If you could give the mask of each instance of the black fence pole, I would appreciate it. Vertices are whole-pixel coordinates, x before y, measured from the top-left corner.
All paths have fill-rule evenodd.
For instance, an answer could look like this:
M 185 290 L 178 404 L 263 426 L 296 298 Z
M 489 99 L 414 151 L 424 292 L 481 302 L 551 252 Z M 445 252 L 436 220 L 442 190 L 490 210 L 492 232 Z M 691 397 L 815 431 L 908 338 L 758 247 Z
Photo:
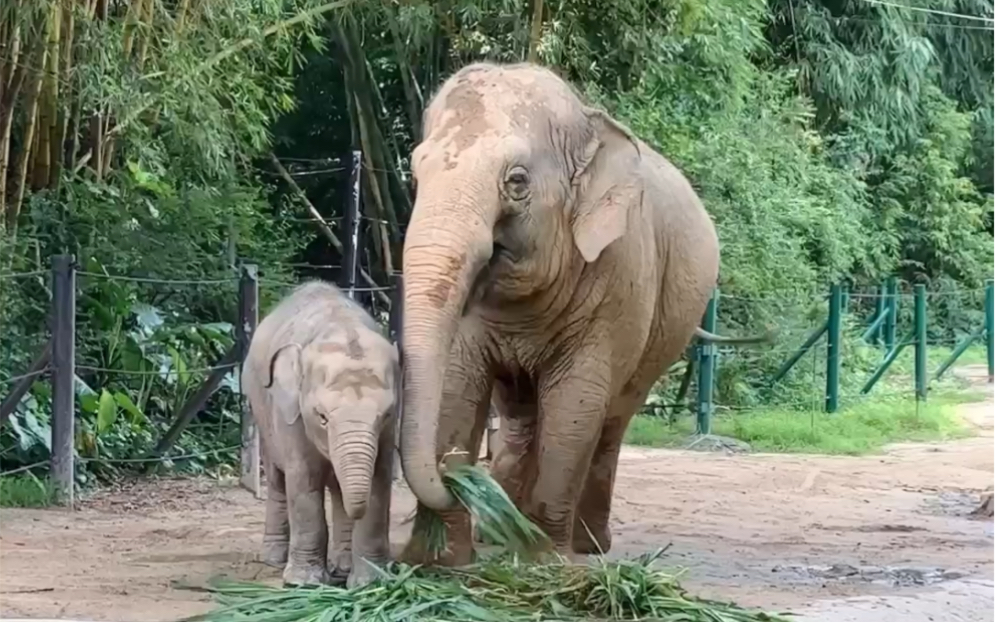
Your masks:
M 343 224 L 344 237 L 343 241 L 344 251 L 340 287 L 345 290 L 351 298 L 355 299 L 355 286 L 360 248 L 360 217 L 359 213 L 361 198 L 361 169 L 362 151 L 354 150 L 351 155 L 352 159 L 351 163 L 346 207 Z
M 241 371 L 250 344 L 258 323 L 259 299 L 258 269 L 256 265 L 247 264 L 242 266 L 239 284 L 239 320 L 237 332 L 240 348 L 239 365 L 234 372 L 240 375 L 238 384 L 241 390 Z M 241 467 L 240 484 L 254 493 L 257 498 L 261 498 L 260 464 L 261 460 L 259 434 L 247 400 L 243 400 L 243 406 L 241 414 L 241 448 L 240 461 Z
M 74 384 L 75 372 L 75 325 L 76 305 L 74 257 L 70 255 L 58 255 L 53 258 L 52 271 L 52 367 L 51 478 L 54 485 L 58 504 L 71 508 L 74 504 L 74 426 L 75 402 Z

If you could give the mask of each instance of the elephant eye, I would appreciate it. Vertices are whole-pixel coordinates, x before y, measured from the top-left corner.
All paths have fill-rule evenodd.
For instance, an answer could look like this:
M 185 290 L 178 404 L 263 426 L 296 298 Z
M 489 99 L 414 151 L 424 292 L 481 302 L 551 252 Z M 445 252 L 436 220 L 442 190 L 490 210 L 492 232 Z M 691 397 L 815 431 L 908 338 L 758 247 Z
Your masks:
M 328 422 L 328 418 L 326 414 L 319 411 L 318 415 L 321 427 L 322 426 L 326 426 Z
M 506 193 L 510 199 L 517 201 L 523 200 L 527 198 L 530 192 L 530 178 L 528 173 L 523 167 L 517 166 L 509 171 L 504 183 L 504 188 Z

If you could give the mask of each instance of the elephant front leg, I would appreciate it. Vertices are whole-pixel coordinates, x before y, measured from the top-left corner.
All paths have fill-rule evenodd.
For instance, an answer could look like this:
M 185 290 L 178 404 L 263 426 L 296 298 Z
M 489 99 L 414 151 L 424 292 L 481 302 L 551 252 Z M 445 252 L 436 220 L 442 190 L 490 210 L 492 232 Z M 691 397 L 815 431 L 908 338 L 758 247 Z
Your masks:
M 353 551 L 353 536 L 355 528 L 355 521 L 349 517 L 345 510 L 341 492 L 338 481 L 334 474 L 329 474 L 328 488 L 331 505 L 332 524 L 331 529 L 331 543 L 328 557 L 329 577 L 332 584 L 341 585 L 346 583 L 353 567 L 352 559 Z
M 526 511 L 547 534 L 558 552 L 571 558 L 575 513 L 606 415 L 609 398 L 609 381 L 608 356 L 595 350 L 576 353 L 566 369 L 545 379 L 540 389 L 540 419 L 537 443 L 537 470 Z
M 492 382 L 487 363 L 483 335 L 476 337 L 466 331 L 455 338 L 445 378 L 436 441 L 437 461 L 451 469 L 459 464 L 475 464 L 486 423 Z M 461 507 L 432 516 L 435 512 L 418 503 L 411 537 L 401 558 L 411 564 L 459 566 L 472 563 L 474 555 L 470 517 L 466 510 Z M 440 553 L 432 550 L 428 525 L 439 518 L 446 524 L 446 550 Z
M 271 460 L 267 460 L 266 467 L 267 489 L 267 495 L 265 515 L 265 524 L 261 557 L 261 561 L 268 565 L 280 568 L 284 568 L 288 560 L 290 528 L 287 505 L 285 474 Z
M 310 465 L 301 458 L 296 457 L 287 461 L 286 483 L 290 524 L 290 543 L 288 561 L 283 574 L 284 583 L 288 585 L 330 584 L 326 561 L 328 550 L 328 530 L 324 506 L 324 494 L 329 474 L 327 465 L 318 466 L 320 458 L 309 458 Z
M 348 579 L 348 588 L 363 586 L 378 577 L 377 567 L 382 567 L 390 561 L 389 529 L 394 457 L 394 425 L 391 421 L 380 438 L 371 486 L 370 499 L 365 515 L 356 522 L 355 530 L 352 536 L 352 569 Z

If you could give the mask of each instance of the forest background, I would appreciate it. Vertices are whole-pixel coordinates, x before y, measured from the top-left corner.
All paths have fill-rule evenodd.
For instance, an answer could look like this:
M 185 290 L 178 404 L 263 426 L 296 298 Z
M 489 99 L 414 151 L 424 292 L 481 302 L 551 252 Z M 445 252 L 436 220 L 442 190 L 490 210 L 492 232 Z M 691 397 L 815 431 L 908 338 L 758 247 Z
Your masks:
M 412 206 L 407 160 L 419 134 L 422 109 L 442 80 L 469 61 L 534 59 L 554 69 L 676 163 L 689 177 L 716 223 L 722 244 L 721 331 L 742 334 L 777 324 L 784 340 L 779 353 L 761 353 L 723 367 L 716 401 L 732 406 L 785 403 L 814 389 L 798 381 L 771 397 L 750 380 L 769 374 L 825 312 L 825 293 L 832 282 L 845 282 L 853 292 L 873 291 L 887 275 L 943 293 L 930 301 L 930 339 L 952 343 L 980 322 L 980 290 L 992 275 L 993 3 L 981 0 L 357 0 L 9 0 L 0 11 L 0 273 L 38 273 L 0 281 L 0 382 L 25 370 L 45 340 L 51 293 L 47 274 L 53 254 L 72 253 L 80 266 L 77 330 L 80 483 L 124 468 L 146 453 L 234 336 L 237 267 L 244 262 L 260 266 L 264 312 L 292 282 L 309 277 L 338 279 L 341 254 L 329 240 L 340 232 L 352 150 L 362 151 L 362 267 L 381 285 L 399 268 L 404 229 Z M 187 469 L 216 469 L 237 459 L 239 400 L 232 375 L 176 445 Z M 39 381 L 0 434 L 0 463 L 5 469 L 44 460 L 48 454 L 50 390 Z M 850 374 L 864 373 L 881 359 L 853 350 L 843 363 Z M 851 314 L 866 314 L 874 300 L 853 298 Z M 206 287 L 157 280 L 218 280 Z M 140 281 L 105 279 L 100 274 L 140 276 Z M 379 298 L 364 294 L 365 303 L 383 310 Z

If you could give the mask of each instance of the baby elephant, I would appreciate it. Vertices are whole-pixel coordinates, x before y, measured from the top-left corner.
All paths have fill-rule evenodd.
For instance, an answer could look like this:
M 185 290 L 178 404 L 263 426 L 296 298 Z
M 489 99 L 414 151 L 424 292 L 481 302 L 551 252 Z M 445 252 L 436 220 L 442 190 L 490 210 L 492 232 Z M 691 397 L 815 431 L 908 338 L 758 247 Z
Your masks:
M 264 451 L 268 490 L 262 558 L 265 563 L 284 567 L 284 584 L 347 583 L 350 587 L 365 584 L 377 576 L 370 563 L 383 564 L 389 559 L 389 514 L 393 465 L 396 388 L 400 378 L 397 350 L 366 311 L 331 284 L 311 281 L 298 287 L 272 310 L 259 325 L 251 342 L 242 373 L 242 386 L 259 430 Z M 324 505 L 325 487 L 331 492 L 332 552 L 328 560 L 328 530 Z

